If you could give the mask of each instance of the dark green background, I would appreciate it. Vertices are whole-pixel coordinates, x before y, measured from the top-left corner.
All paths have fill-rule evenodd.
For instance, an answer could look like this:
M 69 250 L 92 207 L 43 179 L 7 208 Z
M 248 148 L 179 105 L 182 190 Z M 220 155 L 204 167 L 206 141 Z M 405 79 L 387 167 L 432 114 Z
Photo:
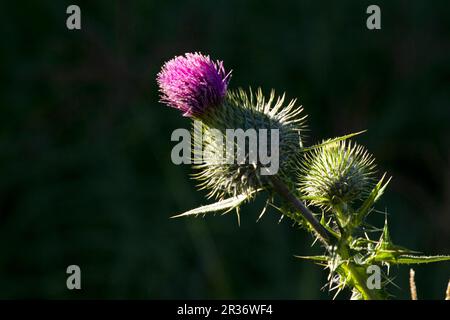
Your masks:
M 377 157 L 380 174 L 385 171 L 394 178 L 377 209 L 389 211 L 392 237 L 395 242 L 430 254 L 450 253 L 450 167 L 449 163 L 450 77 L 450 10 L 447 1 L 229 1 L 47 1 L 4 1 L 0 6 L 1 63 L 0 128 L 0 298 L 244 298 L 329 299 L 333 296 L 320 288 L 326 283 L 326 273 L 318 266 L 293 258 L 294 254 L 319 254 L 320 247 L 310 247 L 312 238 L 284 221 L 278 224 L 278 213 L 272 208 L 259 223 L 255 223 L 264 199 L 243 207 L 240 228 L 234 215 L 189 219 L 169 220 L 170 216 L 206 203 L 203 192 L 196 191 L 189 166 L 174 166 L 170 159 L 172 130 L 190 127 L 188 119 L 159 103 L 155 77 L 164 61 L 184 52 L 200 51 L 225 62 L 226 69 L 234 69 L 230 87 L 249 86 L 287 92 L 288 99 L 298 97 L 309 117 L 309 144 L 327 138 L 365 129 L 369 132 L 357 138 Z M 416 267 L 419 298 L 442 299 L 450 273 L 449 263 Z M 65 26 L 67 5 L 77 3 L 82 11 L 82 31 L 68 31 Z M 366 6 L 375 3 L 382 7 L 382 30 L 370 31 L 366 28 Z M 82 267 L 82 291 L 66 290 L 66 267 L 72 263 Z M 408 268 L 391 268 L 401 289 L 391 288 L 397 298 L 408 298 Z M 375 214 L 371 221 L 381 226 L 383 217 Z

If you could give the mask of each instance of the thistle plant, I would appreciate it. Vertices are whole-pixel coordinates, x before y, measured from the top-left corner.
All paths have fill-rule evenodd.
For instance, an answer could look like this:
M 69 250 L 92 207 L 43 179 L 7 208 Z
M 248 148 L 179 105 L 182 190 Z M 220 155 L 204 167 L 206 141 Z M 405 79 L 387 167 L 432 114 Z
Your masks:
M 274 91 L 266 98 L 261 90 L 228 90 L 231 74 L 225 71 L 222 61 L 215 61 L 199 53 L 188 53 L 168 61 L 157 76 L 161 94 L 161 102 L 179 110 L 194 123 L 201 120 L 201 128 L 193 126 L 193 133 L 201 133 L 200 149 L 193 148 L 192 158 L 196 160 L 194 177 L 199 183 L 199 188 L 209 190 L 208 198 L 214 198 L 216 202 L 186 212 L 173 217 L 196 216 L 217 212 L 226 213 L 235 210 L 239 219 L 240 206 L 245 202 L 250 202 L 259 194 L 266 196 L 266 204 L 258 219 L 262 217 L 269 205 L 275 207 L 283 217 L 291 219 L 295 225 L 310 232 L 322 247 L 322 255 L 297 257 L 315 262 L 329 270 L 328 288 L 338 293 L 345 288 L 351 289 L 351 299 L 383 299 L 391 297 L 387 287 L 392 281 L 389 274 L 389 265 L 425 263 L 450 260 L 450 256 L 424 256 L 393 243 L 388 230 L 387 215 L 382 229 L 367 224 L 367 216 L 376 211 L 375 205 L 384 192 L 390 180 L 384 175 L 377 181 L 374 157 L 363 147 L 350 140 L 361 132 L 323 141 L 308 147 L 304 145 L 305 120 L 306 116 L 295 100 L 285 103 L 284 95 L 277 97 Z M 244 140 L 228 135 L 229 131 L 244 133 Z M 251 137 L 257 146 L 256 150 L 245 144 Z M 268 160 L 276 160 L 275 171 L 272 165 Z M 374 271 L 379 273 L 379 277 L 371 277 Z M 223 137 L 227 138 L 224 144 Z

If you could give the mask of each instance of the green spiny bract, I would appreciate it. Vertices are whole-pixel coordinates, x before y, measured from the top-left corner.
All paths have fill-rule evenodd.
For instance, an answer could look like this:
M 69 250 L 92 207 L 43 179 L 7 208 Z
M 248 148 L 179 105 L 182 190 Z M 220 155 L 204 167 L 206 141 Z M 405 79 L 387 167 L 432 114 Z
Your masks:
M 345 206 L 349 205 L 356 200 L 360 200 L 367 196 L 373 186 L 373 176 L 375 167 L 373 158 L 362 146 L 346 141 L 340 141 L 334 143 L 326 144 L 318 148 L 313 148 L 310 152 L 306 153 L 301 164 L 299 190 L 311 204 L 327 209 L 335 208 L 338 206 Z
M 266 166 L 260 162 L 259 153 L 257 157 L 257 161 L 252 163 L 249 160 L 249 148 L 243 150 L 246 162 L 242 163 L 236 163 L 238 148 L 233 149 L 234 163 L 225 163 L 226 153 L 226 143 L 222 144 L 222 140 L 217 138 L 217 130 L 226 138 L 226 129 L 241 129 L 245 132 L 249 129 L 255 129 L 257 133 L 257 149 L 261 148 L 259 132 L 260 129 L 267 129 L 267 151 L 271 150 L 270 129 L 278 129 L 279 138 L 278 145 L 278 155 L 279 169 L 277 174 L 286 181 L 292 178 L 291 170 L 297 162 L 301 152 L 305 116 L 300 115 L 303 109 L 295 105 L 295 100 L 284 106 L 284 95 L 275 99 L 275 91 L 271 92 L 270 97 L 266 100 L 259 88 L 255 95 L 250 89 L 248 93 L 241 89 L 234 91 L 229 91 L 224 101 L 220 106 L 211 109 L 200 118 L 203 124 L 202 134 L 203 138 L 202 146 L 203 152 L 203 163 L 194 167 L 201 171 L 193 176 L 201 182 L 199 186 L 210 191 L 207 197 L 214 197 L 222 199 L 228 196 L 235 196 L 241 194 L 252 195 L 256 190 L 268 188 L 267 175 L 261 175 L 261 168 Z

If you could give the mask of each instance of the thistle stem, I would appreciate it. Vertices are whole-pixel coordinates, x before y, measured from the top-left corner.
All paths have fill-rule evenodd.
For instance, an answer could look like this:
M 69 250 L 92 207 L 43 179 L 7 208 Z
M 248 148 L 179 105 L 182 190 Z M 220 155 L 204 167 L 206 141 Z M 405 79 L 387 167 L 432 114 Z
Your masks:
M 278 179 L 275 175 L 271 175 L 269 178 L 273 186 L 275 191 L 292 205 L 293 205 L 295 209 L 299 211 L 302 215 L 308 222 L 319 237 L 323 244 L 325 244 L 327 247 L 331 245 L 334 238 L 332 234 L 320 223 L 306 206 L 296 197 L 292 194 L 283 182 Z
M 366 282 L 365 275 L 361 274 L 356 268 L 354 264 L 353 263 L 349 263 L 348 265 L 344 264 L 344 270 L 346 270 L 349 275 L 350 275 L 355 287 L 362 295 L 365 301 L 366 300 L 380 300 L 380 299 L 376 293 L 372 290 L 368 289 Z
M 346 273 L 350 276 L 355 288 L 360 292 L 365 300 L 379 300 L 381 299 L 378 293 L 374 290 L 369 289 L 367 286 L 367 274 L 363 273 L 358 269 L 356 264 L 352 262 L 344 263 L 343 262 L 342 266 Z M 348 245 L 344 245 L 338 250 L 340 255 L 343 260 L 349 260 L 350 256 Z

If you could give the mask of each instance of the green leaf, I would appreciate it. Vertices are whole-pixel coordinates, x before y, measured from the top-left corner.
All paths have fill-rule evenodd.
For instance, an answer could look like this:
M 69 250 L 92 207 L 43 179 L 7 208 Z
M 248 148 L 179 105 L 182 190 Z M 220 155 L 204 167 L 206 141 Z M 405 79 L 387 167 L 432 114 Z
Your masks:
M 219 201 L 215 203 L 199 207 L 177 215 L 170 217 L 172 218 L 176 218 L 195 215 L 196 216 L 208 213 L 221 211 L 225 210 L 224 214 L 237 207 L 243 203 L 251 195 L 245 194 L 241 194 L 241 195 L 223 200 Z
M 394 264 L 416 264 L 429 263 L 446 261 L 450 261 L 450 255 L 425 256 L 403 255 L 386 262 L 388 262 Z
M 354 133 L 353 133 L 339 137 L 333 138 L 334 139 L 329 139 L 321 143 L 310 147 L 304 148 L 300 151 L 302 152 L 305 152 L 320 148 L 329 144 L 335 143 L 341 141 L 346 140 L 353 137 L 357 135 L 359 135 L 367 131 L 368 130 L 365 130 Z
M 394 261 L 397 259 L 402 256 L 406 256 L 410 255 L 414 253 L 418 253 L 420 252 L 410 250 L 406 248 L 399 246 L 394 245 L 390 245 L 390 249 L 377 249 L 375 254 L 371 260 L 372 261 L 380 262 L 384 262 L 391 263 L 389 262 Z
M 392 241 L 389 234 L 388 223 L 386 216 L 385 221 L 382 233 L 375 249 L 375 253 L 370 260 L 379 262 L 392 263 L 401 257 L 408 256 L 412 256 L 421 252 L 414 251 L 398 245 L 395 245 Z
M 323 255 L 313 256 L 302 256 L 294 255 L 295 258 L 303 259 L 306 260 L 322 262 L 326 262 L 330 259 L 328 257 Z
M 385 180 L 386 172 L 375 186 L 371 192 L 368 197 L 357 211 L 356 215 L 355 216 L 353 224 L 357 227 L 363 220 L 365 218 L 376 201 L 381 197 L 390 181 L 391 181 L 391 177 L 383 184 L 384 178 Z
M 382 234 L 381 235 L 379 242 L 379 246 L 378 246 L 380 250 L 387 250 L 392 249 L 395 247 L 391 240 L 388 226 L 387 214 L 385 217 L 385 221 Z M 402 250 L 405 248 L 400 248 L 398 249 Z

